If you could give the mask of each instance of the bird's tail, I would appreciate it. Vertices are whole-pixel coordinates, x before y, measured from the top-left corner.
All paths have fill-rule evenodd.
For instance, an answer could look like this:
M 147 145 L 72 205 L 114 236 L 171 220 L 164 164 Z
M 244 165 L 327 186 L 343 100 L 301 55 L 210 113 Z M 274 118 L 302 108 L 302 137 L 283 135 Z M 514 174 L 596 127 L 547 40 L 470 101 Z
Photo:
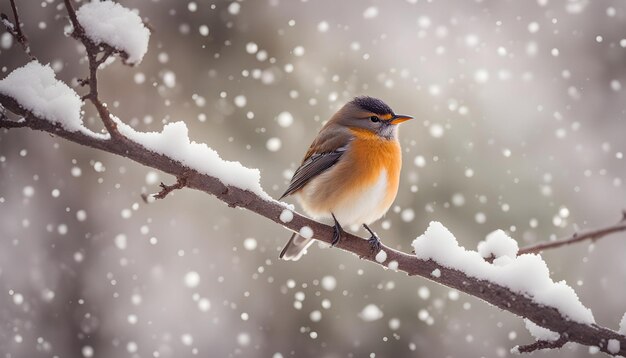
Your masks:
M 290 239 L 281 252 L 279 258 L 284 260 L 291 261 L 295 261 L 299 260 L 304 253 L 307 248 L 313 243 L 314 238 L 305 238 L 301 236 L 294 232 Z

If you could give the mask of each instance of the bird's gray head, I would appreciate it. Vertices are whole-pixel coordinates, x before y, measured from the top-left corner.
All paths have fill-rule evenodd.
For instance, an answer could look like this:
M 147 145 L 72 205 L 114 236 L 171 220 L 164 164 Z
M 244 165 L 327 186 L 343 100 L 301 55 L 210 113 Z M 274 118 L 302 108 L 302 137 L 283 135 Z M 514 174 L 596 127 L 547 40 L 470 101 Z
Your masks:
M 405 121 L 414 118 L 406 115 L 398 115 L 386 104 L 381 100 L 373 97 L 365 96 L 359 96 L 346 104 L 331 118 L 331 122 L 347 127 L 351 129 L 364 132 L 366 134 L 373 134 L 386 139 L 393 139 L 397 137 L 397 125 Z

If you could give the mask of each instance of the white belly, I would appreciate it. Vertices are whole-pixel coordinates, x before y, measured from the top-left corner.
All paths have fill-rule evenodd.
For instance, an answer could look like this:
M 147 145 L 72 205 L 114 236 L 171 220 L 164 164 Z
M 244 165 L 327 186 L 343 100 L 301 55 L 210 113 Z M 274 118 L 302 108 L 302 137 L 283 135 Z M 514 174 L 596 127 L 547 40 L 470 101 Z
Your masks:
M 337 202 L 335 206 L 328 212 L 319 212 L 311 210 L 306 202 L 315 196 L 316 182 L 315 178 L 303 188 L 303 192 L 299 196 L 300 201 L 306 212 L 316 218 L 329 217 L 332 211 L 341 225 L 352 225 L 369 224 L 375 221 L 384 215 L 389 208 L 383 204 L 387 193 L 388 178 L 386 169 L 382 169 L 376 182 L 372 185 L 357 192 L 341 201 Z

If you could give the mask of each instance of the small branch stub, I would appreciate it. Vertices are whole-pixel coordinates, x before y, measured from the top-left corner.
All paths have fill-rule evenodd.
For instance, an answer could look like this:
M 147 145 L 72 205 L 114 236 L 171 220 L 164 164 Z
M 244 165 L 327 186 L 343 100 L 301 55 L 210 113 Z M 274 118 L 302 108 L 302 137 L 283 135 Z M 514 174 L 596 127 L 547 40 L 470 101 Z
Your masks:
M 167 185 L 162 182 L 161 182 L 160 186 L 162 189 L 159 193 L 152 195 L 156 199 L 163 199 L 169 194 L 173 191 L 175 190 L 184 188 L 187 184 L 187 176 L 182 176 L 177 178 L 177 182 L 175 184 L 171 185 Z
M 556 349 L 561 348 L 564 344 L 568 342 L 568 340 L 565 336 L 561 335 L 557 340 L 553 341 L 539 340 L 531 344 L 521 346 L 517 346 L 514 350 L 517 353 L 530 353 L 538 350 L 549 349 Z

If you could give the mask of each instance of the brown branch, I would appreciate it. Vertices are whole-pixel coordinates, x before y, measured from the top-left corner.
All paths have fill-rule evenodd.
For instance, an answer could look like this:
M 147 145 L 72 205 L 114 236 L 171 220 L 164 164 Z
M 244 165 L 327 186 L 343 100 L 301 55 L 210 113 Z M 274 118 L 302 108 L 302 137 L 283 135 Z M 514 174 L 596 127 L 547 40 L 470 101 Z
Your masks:
M 368 241 L 346 232 L 345 238 L 335 246 L 384 267 L 393 261 L 397 262 L 398 270 L 413 276 L 417 275 L 468 294 L 483 300 L 501 309 L 530 320 L 543 327 L 567 337 L 567 341 L 590 346 L 597 346 L 603 352 L 613 355 L 603 343 L 613 338 L 620 342 L 620 350 L 617 354 L 626 356 L 626 337 L 612 330 L 594 324 L 589 325 L 567 320 L 554 308 L 541 305 L 524 295 L 514 292 L 503 286 L 469 276 L 463 272 L 445 267 L 431 260 L 421 260 L 416 257 L 382 245 L 382 249 L 387 252 L 387 261 L 378 264 L 370 248 Z M 122 156 L 152 168 L 168 173 L 177 177 L 186 177 L 186 186 L 213 195 L 230 206 L 244 208 L 267 218 L 292 231 L 297 232 L 306 225 L 313 230 L 316 239 L 323 242 L 330 243 L 333 237 L 333 227 L 314 221 L 294 211 L 291 222 L 281 222 L 280 216 L 285 207 L 277 201 L 267 201 L 255 194 L 237 187 L 224 185 L 219 179 L 196 171 L 165 155 L 152 152 L 139 144 L 126 139 L 120 140 L 99 139 L 79 132 L 70 132 L 44 119 L 39 118 L 21 108 L 14 99 L 0 94 L 0 103 L 13 113 L 26 117 L 28 128 L 47 132 L 76 143 Z M 442 274 L 435 278 L 431 273 L 437 268 Z
M 539 253 L 546 250 L 560 247 L 584 241 L 586 240 L 595 241 L 615 233 L 626 231 L 626 211 L 623 211 L 621 220 L 615 224 L 607 227 L 575 233 L 568 237 L 552 241 L 542 242 L 526 246 L 527 247 L 520 248 L 517 255 L 533 253 Z M 496 258 L 492 255 L 483 259 L 486 261 L 491 263 Z
M 18 37 L 21 41 L 20 42 L 27 44 L 28 44 L 28 42 L 27 38 L 23 33 L 21 30 L 21 23 L 19 19 L 19 13 L 16 5 L 15 0 L 10 0 L 10 2 L 15 22 L 16 28 L 15 30 Z
M 71 0 L 64 0 L 64 3 L 70 19 L 70 21 L 74 29 L 73 31 L 73 35 L 76 34 L 76 36 L 84 34 L 84 30 L 80 24 L 77 18 L 75 10 L 71 2 Z
M 177 182 L 175 184 L 171 185 L 167 185 L 162 182 L 161 181 L 160 186 L 162 189 L 159 193 L 152 195 L 156 199 L 163 199 L 170 193 L 175 190 L 184 188 L 187 184 L 187 177 L 184 175 L 177 178 Z
M 564 344 L 568 342 L 568 339 L 562 334 L 557 340 L 551 341 L 539 340 L 531 344 L 516 347 L 512 350 L 522 353 L 529 353 L 533 352 L 537 350 L 550 349 L 556 349 L 561 348 Z
M 25 120 L 18 121 L 14 121 L 10 120 L 3 115 L 0 118 L 0 128 L 10 129 L 13 128 L 18 128 L 27 127 L 28 125 Z
M 98 67 L 102 64 L 114 53 L 115 53 L 115 49 L 111 47 L 107 47 L 104 51 L 101 57 L 101 58 L 96 61 L 96 66 Z
M 569 237 L 557 240 L 539 243 L 524 247 L 519 250 L 518 255 L 530 253 L 538 253 L 545 250 L 559 247 L 576 243 L 587 240 L 594 241 L 614 233 L 626 231 L 626 211 L 623 211 L 621 220 L 616 224 L 603 228 L 576 233 Z
M 10 0 L 12 10 L 15 24 L 12 24 L 8 17 L 5 13 L 0 14 L 0 17 L 7 30 L 22 47 L 24 51 L 29 57 L 32 60 L 36 60 L 36 57 L 32 55 L 29 43 L 28 38 L 23 32 L 21 28 L 21 23 L 19 17 L 19 13 L 16 5 L 15 0 Z
M 99 66 L 110 56 L 118 51 L 113 47 L 106 44 L 95 44 L 87 37 L 83 28 L 77 18 L 75 10 L 70 0 L 63 0 L 73 28 L 72 36 L 78 40 L 84 45 L 87 54 L 89 71 L 89 77 L 85 80 L 79 81 L 80 85 L 89 85 L 89 93 L 83 96 L 81 100 L 89 99 L 96 109 L 100 118 L 108 132 L 114 140 L 119 140 L 123 137 L 119 132 L 116 124 L 111 117 L 111 113 L 103 102 L 100 100 L 98 92 L 98 84 L 97 71 Z M 103 55 L 98 59 L 99 54 Z

